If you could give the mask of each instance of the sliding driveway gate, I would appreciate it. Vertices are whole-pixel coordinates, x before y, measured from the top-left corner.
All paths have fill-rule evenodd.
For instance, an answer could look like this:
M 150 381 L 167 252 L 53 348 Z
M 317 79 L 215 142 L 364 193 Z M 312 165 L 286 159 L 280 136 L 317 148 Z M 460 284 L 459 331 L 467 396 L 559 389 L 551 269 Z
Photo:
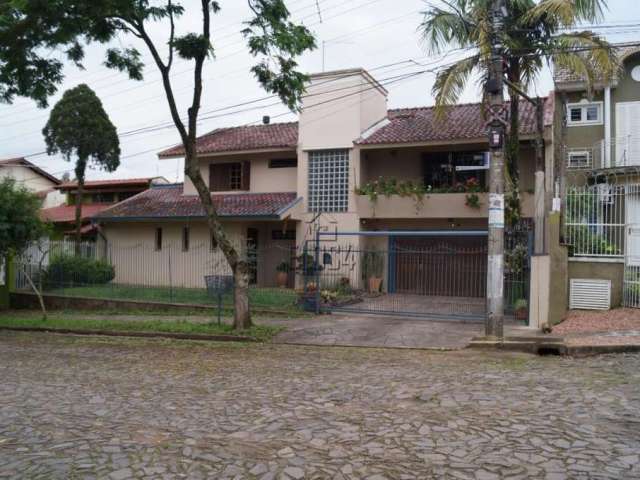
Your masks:
M 307 243 L 305 258 L 305 289 L 309 307 L 320 311 L 399 315 L 403 316 L 476 321 L 484 320 L 486 313 L 487 232 L 479 230 L 437 231 L 318 232 L 315 241 Z M 526 304 L 529 287 L 529 265 L 528 232 L 506 236 L 507 254 L 505 258 L 505 302 L 507 313 L 511 312 L 516 303 L 521 307 Z

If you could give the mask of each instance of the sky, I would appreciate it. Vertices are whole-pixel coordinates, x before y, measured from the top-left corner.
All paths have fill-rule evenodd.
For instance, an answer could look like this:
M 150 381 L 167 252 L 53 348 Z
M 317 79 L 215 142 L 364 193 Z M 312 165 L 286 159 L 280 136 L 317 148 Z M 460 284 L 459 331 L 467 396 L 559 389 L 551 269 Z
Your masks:
M 92 168 L 87 173 L 87 179 L 122 178 L 163 176 L 172 182 L 183 180 L 183 160 L 157 158 L 158 152 L 179 142 L 179 137 L 171 121 L 159 74 L 148 53 L 132 36 L 121 35 L 111 45 L 117 47 L 138 46 L 146 63 L 143 82 L 130 81 L 126 75 L 103 66 L 106 45 L 88 45 L 84 71 L 68 63 L 65 67 L 65 79 L 47 109 L 40 109 L 29 99 L 17 97 L 11 105 L 0 104 L 0 159 L 25 156 L 32 162 L 59 177 L 73 169 L 73 164 L 58 156 L 47 156 L 41 131 L 46 123 L 50 109 L 67 89 L 86 83 L 97 93 L 120 136 L 121 148 L 121 165 L 115 173 L 108 173 Z M 402 75 L 436 68 L 464 56 L 464 52 L 452 52 L 439 56 L 429 55 L 418 31 L 423 12 L 430 4 L 423 0 L 285 0 L 294 20 L 304 24 L 314 33 L 318 48 L 299 57 L 300 69 L 308 73 L 358 67 L 363 67 L 380 81 L 395 81 L 387 85 L 389 108 L 433 105 L 434 101 L 431 91 L 435 75 L 427 73 L 404 79 Z M 239 0 L 220 0 L 221 10 L 213 19 L 212 29 L 215 58 L 205 64 L 201 117 L 212 117 L 199 122 L 199 135 L 220 127 L 259 123 L 264 115 L 270 115 L 274 122 L 295 120 L 295 116 L 270 99 L 243 107 L 221 109 L 267 96 L 249 70 L 257 62 L 249 53 L 241 33 L 243 22 L 251 17 L 246 1 Z M 636 0 L 609 0 L 601 32 L 612 42 L 640 41 L 640 3 Z M 192 93 L 192 64 L 178 59 L 174 64 L 171 77 L 181 113 L 185 115 Z M 198 0 L 183 0 L 187 13 L 178 21 L 178 34 L 197 30 L 201 17 Z M 553 88 L 550 72 L 546 69 L 529 93 L 545 95 Z M 166 24 L 157 24 L 149 31 L 158 44 L 166 44 Z M 460 101 L 473 102 L 480 98 L 476 82 L 470 82 Z M 156 125 L 162 127 L 150 132 L 134 133 L 137 129 Z

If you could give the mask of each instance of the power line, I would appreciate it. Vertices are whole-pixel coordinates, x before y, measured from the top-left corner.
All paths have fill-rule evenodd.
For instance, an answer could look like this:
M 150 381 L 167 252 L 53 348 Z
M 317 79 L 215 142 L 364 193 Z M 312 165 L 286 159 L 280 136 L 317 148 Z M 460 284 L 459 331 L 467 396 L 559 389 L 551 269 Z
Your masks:
M 240 33 L 240 31 L 218 37 L 214 37 L 219 31 L 228 29 L 235 26 L 242 26 L 244 22 L 240 21 L 241 22 L 232 22 L 215 28 L 213 41 L 216 42 L 220 40 Z M 104 72 L 97 71 L 97 72 L 88 73 L 65 78 L 66 81 L 73 82 L 79 81 L 100 75 Z M 105 76 L 92 84 L 95 85 L 116 77 L 120 76 L 122 72 L 115 72 L 110 75 Z M 298 13 L 309 8 L 315 7 L 317 0 L 311 0 L 307 6 L 294 10 L 290 11 L 290 14 Z M 24 105 L 29 107 L 27 109 L 16 111 L 18 112 L 13 112 L 13 115 L 36 109 L 38 108 L 27 103 L 29 102 L 24 102 Z M 146 51 L 143 55 L 144 63 L 149 63 L 153 62 L 153 58 L 151 54 Z M 188 62 L 188 60 L 178 58 L 175 63 L 183 63 Z M 303 0 L 293 0 L 297 3 Z M 113 84 L 121 83 L 119 82 L 114 82 Z M 326 0 L 320 0 L 321 2 Z
M 163 78 L 156 78 L 150 81 L 144 81 L 140 84 L 102 96 L 101 99 L 110 98 L 116 96 L 154 84 L 161 82 Z M 328 20 L 339 17 L 352 11 L 370 4 L 381 1 L 382 0 L 370 0 L 353 8 L 348 9 L 326 19 Z M 246 51 L 244 47 L 240 49 L 216 59 L 216 63 L 233 57 Z M 12 125 L 46 117 L 47 114 L 11 122 L 11 124 L 0 125 L 0 127 Z M 174 79 L 178 76 L 192 71 L 192 67 L 177 71 L 172 71 L 170 78 Z M 225 48 L 245 42 L 242 39 L 228 44 L 219 46 L 218 48 Z M 131 81 L 127 78 L 112 83 L 110 86 L 112 86 Z M 161 75 L 155 68 L 150 75 L 154 77 Z M 315 16 L 315 13 L 304 17 L 298 20 L 300 22 L 310 17 Z M 344 5 L 343 1 L 328 8 L 333 8 Z M 108 78 L 110 78 L 121 75 L 120 73 L 116 73 Z M 189 60 L 180 60 L 181 63 L 189 63 Z M 22 112 L 12 112 L 12 116 Z M 310 24 L 310 26 L 316 25 L 320 22 Z
M 421 71 L 411 72 L 405 74 L 393 76 L 378 82 L 381 85 L 385 86 L 395 84 L 399 82 L 429 73 L 434 73 L 439 69 L 435 68 L 433 69 L 425 69 Z M 366 91 L 378 88 L 377 84 L 367 88 L 358 90 L 344 95 L 323 101 L 305 108 L 304 111 L 324 105 L 342 100 L 355 95 L 359 95 Z M 121 159 L 125 159 L 160 150 L 176 145 L 174 142 L 170 145 L 157 147 L 121 157 Z M 39 156 L 47 152 L 40 152 L 34 154 L 28 155 L 28 157 Z M 290 114 L 290 112 L 285 112 L 273 117 L 275 118 Z M 72 170 L 69 169 L 54 173 L 54 175 L 60 173 Z M 252 122 L 244 125 L 249 126 L 258 122 Z M 323 95 L 330 92 L 325 91 L 317 95 Z M 348 107 L 342 106 L 338 111 Z M 346 77 L 342 76 L 336 79 L 341 79 Z M 440 67 L 444 69 L 447 65 Z M 349 88 L 354 88 L 354 86 L 350 86 Z

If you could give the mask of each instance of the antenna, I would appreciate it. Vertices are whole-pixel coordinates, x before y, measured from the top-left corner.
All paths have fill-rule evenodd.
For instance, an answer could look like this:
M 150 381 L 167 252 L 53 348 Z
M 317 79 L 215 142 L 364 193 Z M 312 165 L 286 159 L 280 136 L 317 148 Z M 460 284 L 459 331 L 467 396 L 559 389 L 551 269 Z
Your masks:
M 316 2 L 317 11 L 319 19 L 319 23 L 323 24 L 322 14 L 321 16 L 321 11 L 319 3 L 319 0 L 316 0 L 315 4 Z

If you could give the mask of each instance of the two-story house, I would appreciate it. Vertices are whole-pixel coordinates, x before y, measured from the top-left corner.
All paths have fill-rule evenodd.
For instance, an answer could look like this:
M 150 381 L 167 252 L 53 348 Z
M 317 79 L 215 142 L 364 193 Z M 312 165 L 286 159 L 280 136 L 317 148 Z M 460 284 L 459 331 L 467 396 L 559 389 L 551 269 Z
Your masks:
M 298 263 L 303 249 L 316 254 L 315 233 L 322 230 L 322 287 L 348 284 L 349 289 L 374 290 L 377 298 L 403 294 L 386 305 L 393 311 L 399 308 L 426 313 L 435 306 L 408 302 L 406 298 L 439 297 L 442 304 L 465 313 L 484 308 L 486 273 L 487 185 L 489 160 L 485 121 L 480 103 L 451 106 L 444 118 L 437 118 L 432 107 L 388 109 L 386 88 L 363 69 L 312 74 L 297 122 L 251 125 L 217 129 L 198 138 L 197 145 L 202 173 L 228 234 L 245 251 L 262 252 L 254 261 L 253 283 L 264 286 L 276 286 L 278 265 Z M 217 250 L 206 229 L 204 213 L 192 184 L 187 178 L 183 184 L 156 186 L 94 216 L 108 241 L 125 249 L 145 243 L 144 255 L 137 257 L 137 267 L 125 260 L 116 265 L 116 282 L 145 283 L 152 277 L 183 286 L 203 287 L 203 276 L 221 271 L 221 260 L 208 260 L 198 252 Z M 522 102 L 520 175 L 522 216 L 526 219 L 533 217 L 535 111 L 529 104 Z M 159 153 L 160 158 L 183 157 L 181 145 Z M 456 298 L 473 298 L 473 309 Z M 366 275 L 379 277 L 380 281 L 369 285 Z M 289 276 L 289 287 L 297 281 Z
M 584 79 L 559 67 L 554 72 L 556 105 L 555 120 L 556 141 L 560 144 L 564 163 L 563 185 L 564 209 L 564 240 L 569 249 L 568 275 L 570 284 L 569 305 L 578 308 L 598 308 L 622 305 L 640 307 L 640 48 L 621 45 L 616 49 L 621 65 L 621 70 L 610 83 L 597 80 L 590 90 Z
M 42 208 L 50 208 L 64 203 L 64 197 L 56 188 L 62 183 L 59 179 L 22 157 L 8 159 L 0 160 L 0 179 L 5 178 L 11 178 L 15 180 L 18 186 L 21 186 L 37 194 L 42 200 Z
M 52 224 L 54 229 L 52 238 L 60 238 L 75 235 L 75 217 L 77 201 L 82 203 L 81 219 L 82 223 L 82 234 L 84 239 L 95 239 L 97 234 L 97 226 L 91 223 L 91 218 L 98 213 L 114 205 L 148 189 L 153 185 L 169 183 L 162 177 L 105 180 L 85 181 L 82 198 L 78 194 L 78 184 L 74 181 L 59 183 L 53 188 L 63 197 L 63 203 L 49 208 L 45 208 L 40 212 L 43 220 Z

